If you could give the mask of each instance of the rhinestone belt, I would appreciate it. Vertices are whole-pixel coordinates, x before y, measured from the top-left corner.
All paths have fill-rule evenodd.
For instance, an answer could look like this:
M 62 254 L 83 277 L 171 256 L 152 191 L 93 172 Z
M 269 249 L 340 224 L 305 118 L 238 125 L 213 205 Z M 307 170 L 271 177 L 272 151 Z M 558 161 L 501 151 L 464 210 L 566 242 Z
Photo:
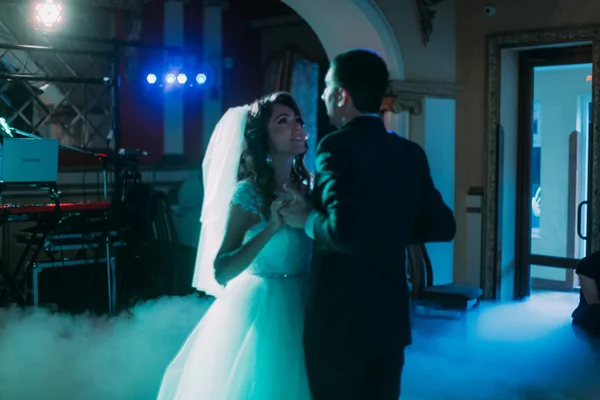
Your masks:
M 308 273 L 283 274 L 271 273 L 254 273 L 253 275 L 263 278 L 270 279 L 279 279 L 298 278 L 307 277 Z

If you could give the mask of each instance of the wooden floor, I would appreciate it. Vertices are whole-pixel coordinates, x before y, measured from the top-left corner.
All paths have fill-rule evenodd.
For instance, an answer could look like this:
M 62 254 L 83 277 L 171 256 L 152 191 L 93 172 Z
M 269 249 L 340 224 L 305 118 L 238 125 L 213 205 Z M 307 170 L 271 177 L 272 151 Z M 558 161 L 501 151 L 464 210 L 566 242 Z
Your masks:
M 466 400 L 503 399 L 520 400 L 552 400 L 557 399 L 600 400 L 600 344 L 572 328 L 570 314 L 578 303 L 578 293 L 538 292 L 524 302 L 498 305 L 485 303 L 462 319 L 419 317 L 414 319 L 414 344 L 408 349 L 406 367 L 403 377 L 403 399 L 412 400 Z

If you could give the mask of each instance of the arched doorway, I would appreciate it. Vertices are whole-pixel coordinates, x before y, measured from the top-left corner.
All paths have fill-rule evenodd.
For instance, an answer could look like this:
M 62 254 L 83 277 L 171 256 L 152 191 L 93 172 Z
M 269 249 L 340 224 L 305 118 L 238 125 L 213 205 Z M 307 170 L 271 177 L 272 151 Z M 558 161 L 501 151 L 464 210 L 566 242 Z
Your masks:
M 369 48 L 379 53 L 385 60 L 389 68 L 391 80 L 405 80 L 404 63 L 399 45 L 386 17 L 376 4 L 370 0 L 282 0 L 309 24 L 320 40 L 330 60 L 336 55 L 349 49 L 358 47 Z M 409 118 L 407 113 L 390 115 L 386 120 L 388 128 L 400 133 L 404 136 L 408 136 Z M 337 18 L 330 18 L 333 14 Z
M 362 47 L 373 49 L 381 55 L 386 60 L 392 80 L 404 80 L 404 64 L 398 42 L 385 16 L 376 4 L 369 0 L 281 0 L 301 16 L 311 27 L 318 36 L 330 59 L 336 55 L 351 48 Z M 335 19 L 330 17 L 336 15 Z M 352 27 L 351 31 L 348 27 Z

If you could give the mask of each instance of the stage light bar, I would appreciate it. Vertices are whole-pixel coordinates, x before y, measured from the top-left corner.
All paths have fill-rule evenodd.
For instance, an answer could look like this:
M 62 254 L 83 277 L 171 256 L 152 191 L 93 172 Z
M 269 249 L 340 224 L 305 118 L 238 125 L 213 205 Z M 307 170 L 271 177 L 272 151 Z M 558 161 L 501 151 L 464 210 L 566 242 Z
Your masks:
M 167 72 L 163 75 L 154 73 L 147 74 L 145 78 L 146 82 L 151 85 L 156 85 L 160 87 L 166 86 L 170 87 L 185 86 L 194 87 L 200 85 L 204 85 L 207 81 L 207 76 L 203 73 L 199 73 L 195 76 L 195 80 L 192 79 L 193 74 L 182 72 Z M 162 75 L 162 79 L 158 77 Z
M 63 8 L 61 4 L 56 3 L 52 0 L 47 0 L 43 3 L 38 3 L 36 6 L 36 21 L 46 29 L 52 29 L 55 25 L 59 25 L 63 22 L 63 18 L 62 14 Z

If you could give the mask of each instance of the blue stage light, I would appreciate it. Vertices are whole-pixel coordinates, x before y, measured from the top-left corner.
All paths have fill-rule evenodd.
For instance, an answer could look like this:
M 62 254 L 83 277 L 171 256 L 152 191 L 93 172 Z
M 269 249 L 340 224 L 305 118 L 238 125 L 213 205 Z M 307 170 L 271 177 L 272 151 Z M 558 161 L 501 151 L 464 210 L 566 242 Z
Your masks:
M 187 78 L 186 74 L 180 73 L 179 75 L 178 73 L 177 80 L 182 85 L 186 83 L 188 78 Z
M 205 74 L 199 73 L 196 78 L 196 82 L 201 85 L 205 83 L 207 79 L 207 76 Z
M 168 84 L 173 84 L 176 80 L 176 76 L 174 74 L 170 73 L 168 74 L 167 74 L 165 78 L 165 82 Z

